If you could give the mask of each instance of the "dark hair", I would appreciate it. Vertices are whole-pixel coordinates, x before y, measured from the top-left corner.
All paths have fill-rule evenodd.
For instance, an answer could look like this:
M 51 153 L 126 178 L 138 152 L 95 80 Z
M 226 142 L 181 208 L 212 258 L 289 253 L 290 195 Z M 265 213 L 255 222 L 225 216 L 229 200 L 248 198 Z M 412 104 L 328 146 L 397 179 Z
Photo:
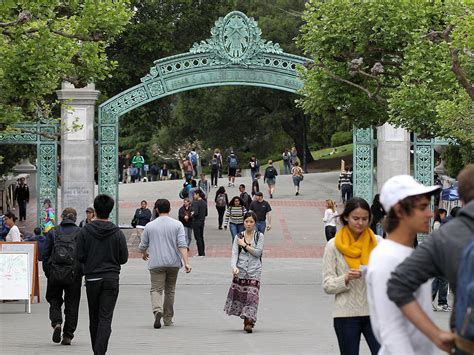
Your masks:
M 217 199 L 217 196 L 220 194 L 225 194 L 226 192 L 224 187 L 222 186 L 220 186 L 216 192 L 215 198 Z
M 52 204 L 52 203 L 50 199 L 49 198 L 45 198 L 47 199 L 44 199 L 43 204 L 48 204 L 50 208 Z
M 460 197 L 466 204 L 473 200 L 474 200 L 474 164 L 468 164 L 465 168 L 461 170 L 457 177 L 458 183 L 458 192 Z
M 456 217 L 461 209 L 461 207 L 460 206 L 456 206 L 452 208 L 450 212 L 450 214 L 452 217 Z
M 398 202 L 400 206 L 402 212 L 407 215 L 411 215 L 417 201 L 422 197 L 430 197 L 430 194 L 424 194 L 422 195 L 418 195 L 406 197 L 406 198 Z M 400 219 L 396 212 L 394 208 L 391 208 L 386 217 L 384 221 L 384 230 L 387 234 L 398 228 L 400 223 Z M 438 215 L 439 217 L 439 212 Z
M 440 214 L 445 214 L 447 217 L 447 210 L 442 208 L 439 208 L 438 211 L 439 214 L 442 215 Z
M 114 205 L 114 199 L 108 195 L 104 194 L 99 194 L 101 195 L 97 195 L 95 199 L 93 204 L 96 214 L 99 219 L 108 219 L 110 214 L 113 209 Z
M 240 206 L 244 206 L 244 203 L 242 199 L 238 196 L 234 196 L 230 201 L 229 203 L 229 207 L 234 207 L 235 205 L 235 201 L 238 200 L 239 200 L 240 204 Z
M 256 212 L 250 211 L 249 211 L 245 213 L 243 218 L 244 222 L 247 218 L 252 217 L 255 222 L 257 222 L 257 217 L 255 213 Z
M 257 177 L 261 176 L 261 173 L 258 172 L 258 174 L 257 172 L 255 176 Z
M 171 208 L 170 209 L 170 204 L 169 200 L 165 199 L 157 199 L 155 203 L 154 208 L 158 210 L 159 214 L 164 213 L 169 213 Z
M 347 225 L 348 223 L 345 218 L 349 218 L 348 217 L 355 209 L 360 208 L 364 209 L 364 210 L 368 211 L 369 215 L 369 222 L 370 224 L 371 216 L 371 210 L 369 205 L 365 199 L 358 197 L 353 197 L 347 201 L 345 207 L 343 211 L 339 216 L 340 220 L 343 225 Z
M 146 205 L 147 203 L 147 201 L 146 200 L 142 200 L 141 203 L 145 202 Z
M 6 217 L 13 220 L 14 222 L 18 219 L 17 218 L 13 212 L 9 211 L 7 211 L 4 216 L 5 217 Z
M 34 228 L 34 232 L 33 230 L 34 235 L 39 236 L 37 235 L 41 235 L 41 229 L 38 227 Z
M 76 222 L 77 217 L 77 213 L 75 209 L 70 207 L 68 207 L 64 209 L 61 215 L 62 219 L 68 219 L 74 221 L 72 222 Z
M 244 184 L 241 184 L 238 186 L 245 189 L 246 188 Z
M 197 187 L 197 183 L 196 180 L 192 179 L 194 180 L 191 180 L 191 183 L 192 187 Z

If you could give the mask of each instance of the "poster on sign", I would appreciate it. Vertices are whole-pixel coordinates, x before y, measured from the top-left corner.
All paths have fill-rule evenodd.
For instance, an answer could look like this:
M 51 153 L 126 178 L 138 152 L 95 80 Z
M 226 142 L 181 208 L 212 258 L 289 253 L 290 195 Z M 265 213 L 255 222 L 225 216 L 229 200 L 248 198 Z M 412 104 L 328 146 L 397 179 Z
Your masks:
M 0 300 L 25 300 L 25 310 L 29 313 L 31 312 L 30 301 L 30 288 L 31 286 L 29 281 L 32 277 L 28 274 L 31 269 L 29 266 L 30 260 L 28 252 L 4 251 L 0 251 Z

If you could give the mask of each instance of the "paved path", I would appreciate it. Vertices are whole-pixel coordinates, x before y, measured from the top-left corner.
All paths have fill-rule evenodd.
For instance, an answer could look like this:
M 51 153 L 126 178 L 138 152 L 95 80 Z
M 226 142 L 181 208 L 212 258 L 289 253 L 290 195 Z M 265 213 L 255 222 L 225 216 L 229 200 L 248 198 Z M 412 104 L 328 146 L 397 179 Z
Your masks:
M 176 293 L 174 326 L 154 330 L 149 293 L 150 284 L 146 263 L 138 259 L 132 259 L 122 268 L 120 294 L 115 311 L 108 354 L 228 354 L 232 353 L 249 354 L 338 354 L 337 342 L 332 325 L 333 296 L 324 294 L 321 285 L 321 259 L 288 258 L 284 259 L 264 258 L 258 320 L 253 334 L 244 334 L 242 321 L 236 317 L 229 317 L 222 311 L 231 278 L 228 258 L 191 258 L 193 270 L 189 275 L 180 271 Z M 51 342 L 52 329 L 48 319 L 48 305 L 43 298 L 41 304 L 32 304 L 32 314 L 23 314 L 24 306 L 19 303 L 0 303 L 0 354 L 91 354 L 90 346 L 86 295 L 83 287 L 79 323 L 72 346 L 66 347 Z M 438 312 L 434 314 L 437 323 L 447 328 L 449 313 Z M 361 355 L 370 354 L 363 339 L 361 345 Z M 40 279 L 42 296 L 45 290 L 45 279 L 42 274 Z

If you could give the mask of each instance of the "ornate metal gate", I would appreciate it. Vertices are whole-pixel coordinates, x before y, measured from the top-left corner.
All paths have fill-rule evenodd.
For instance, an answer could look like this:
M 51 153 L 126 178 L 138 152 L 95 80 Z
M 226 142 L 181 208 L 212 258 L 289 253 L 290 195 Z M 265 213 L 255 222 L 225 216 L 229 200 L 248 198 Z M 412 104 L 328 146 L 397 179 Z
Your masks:
M 57 186 L 58 166 L 57 162 L 58 132 L 58 123 L 42 119 L 36 124 L 22 123 L 15 126 L 23 131 L 19 132 L 0 132 L 0 144 L 32 144 L 37 146 L 37 216 L 37 225 L 41 227 L 42 219 L 42 203 L 46 197 L 51 200 L 53 208 L 57 211 Z
M 118 144 L 118 119 L 124 114 L 136 108 L 163 97 L 185 91 L 212 86 L 235 85 L 257 86 L 297 93 L 304 85 L 297 72 L 297 67 L 312 61 L 308 58 L 284 53 L 279 44 L 261 39 L 261 31 L 255 20 L 238 11 L 234 11 L 217 20 L 211 31 L 211 38 L 194 44 L 189 52 L 155 61 L 148 74 L 141 79 L 141 83 L 115 96 L 99 106 L 99 193 L 106 193 L 118 200 L 118 168 L 117 164 Z M 118 218 L 116 209 L 111 217 L 115 222 Z

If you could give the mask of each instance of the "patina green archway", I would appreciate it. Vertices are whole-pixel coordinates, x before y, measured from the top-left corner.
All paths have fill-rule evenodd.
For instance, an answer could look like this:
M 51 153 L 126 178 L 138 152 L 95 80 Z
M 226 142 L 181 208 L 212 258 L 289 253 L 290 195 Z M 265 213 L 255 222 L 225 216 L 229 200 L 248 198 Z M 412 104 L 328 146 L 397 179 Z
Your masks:
M 118 123 L 120 116 L 136 108 L 163 97 L 185 91 L 214 86 L 235 85 L 256 86 L 296 93 L 304 86 L 298 74 L 297 67 L 312 61 L 308 58 L 284 53 L 279 44 L 261 39 L 261 31 L 256 21 L 241 12 L 235 11 L 217 20 L 211 31 L 211 38 L 193 45 L 189 52 L 155 61 L 148 74 L 141 79 L 141 83 L 115 96 L 99 106 L 99 193 L 104 193 L 114 197 L 118 202 L 118 168 L 117 164 L 118 146 Z M 112 217 L 117 222 L 117 210 Z

